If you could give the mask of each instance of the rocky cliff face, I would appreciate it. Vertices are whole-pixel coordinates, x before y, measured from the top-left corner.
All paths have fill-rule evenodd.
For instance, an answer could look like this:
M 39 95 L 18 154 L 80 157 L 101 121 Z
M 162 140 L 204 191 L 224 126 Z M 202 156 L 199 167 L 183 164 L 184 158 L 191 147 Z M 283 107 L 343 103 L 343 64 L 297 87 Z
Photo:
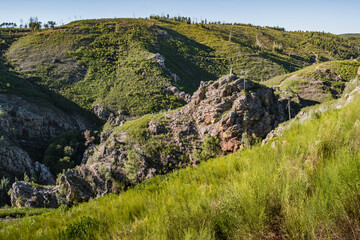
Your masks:
M 208 134 L 218 136 L 220 139 L 222 151 L 238 151 L 242 144 L 242 138 L 246 136 L 252 138 L 264 138 L 267 134 L 281 122 L 286 120 L 283 106 L 278 101 L 274 94 L 272 89 L 264 87 L 249 80 L 240 79 L 233 75 L 222 77 L 219 81 L 206 83 L 202 82 L 200 88 L 194 93 L 191 103 L 185 108 L 174 114 L 173 118 L 178 120 L 182 116 L 191 116 L 195 125 L 200 139 L 202 139 Z
M 0 135 L 5 137 L 15 145 L 17 145 L 27 151 L 34 160 L 39 157 L 39 153 L 45 149 L 50 139 L 67 130 L 82 130 L 86 128 L 86 122 L 81 116 L 68 114 L 52 106 L 47 106 L 29 102 L 22 98 L 14 95 L 6 94 L 0 94 Z
M 85 152 L 83 164 L 75 169 L 66 172 L 57 180 L 57 186 L 53 188 L 57 193 L 58 201 L 70 205 L 112 192 L 116 193 L 121 191 L 128 186 L 139 182 L 158 174 L 164 174 L 175 169 L 197 164 L 201 161 L 214 156 L 219 153 L 238 151 L 260 138 L 265 138 L 267 134 L 281 122 L 286 120 L 285 109 L 274 94 L 272 89 L 262 86 L 251 81 L 238 78 L 234 75 L 228 75 L 214 82 L 202 82 L 200 87 L 193 95 L 189 104 L 179 110 L 136 120 L 143 123 L 141 129 L 120 127 L 103 132 L 101 138 L 101 143 L 97 146 L 93 145 Z M 13 191 L 14 198 L 20 197 L 15 195 L 20 191 Z M 13 187 L 18 187 L 16 183 Z
M 6 177 L 12 180 L 14 176 L 18 176 L 22 177 L 26 173 L 31 177 L 33 177 L 39 183 L 52 185 L 55 184 L 55 179 L 54 177 L 46 166 L 42 164 L 37 161 L 32 161 L 27 152 L 20 148 L 15 146 L 0 146 L 0 174 L 2 177 Z
M 51 139 L 68 130 L 72 130 L 77 131 L 85 129 L 89 124 L 80 116 L 66 113 L 50 104 L 33 102 L 28 101 L 21 97 L 9 94 L 0 94 L 0 178 L 4 177 L 9 178 L 11 182 L 14 182 L 16 177 L 21 178 L 26 174 L 33 180 L 40 184 L 51 185 L 55 185 L 55 178 L 44 164 L 41 164 L 43 154 Z M 14 194 L 21 192 L 27 196 L 28 191 L 23 191 L 24 187 L 21 185 L 15 189 Z M 29 206 L 23 201 L 19 201 L 22 203 L 16 203 L 17 206 Z M 43 201 L 49 201 L 46 196 Z M 39 191 L 42 193 L 38 196 L 42 195 L 43 191 Z

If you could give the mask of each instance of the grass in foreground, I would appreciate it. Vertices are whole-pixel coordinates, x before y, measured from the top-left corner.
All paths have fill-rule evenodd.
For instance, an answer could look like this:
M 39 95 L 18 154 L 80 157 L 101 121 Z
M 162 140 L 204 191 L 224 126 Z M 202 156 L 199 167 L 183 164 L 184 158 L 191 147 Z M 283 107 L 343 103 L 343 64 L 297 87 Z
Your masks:
M 293 124 L 283 136 L 264 146 L 257 146 L 242 152 L 211 160 L 202 164 L 196 168 L 189 168 L 164 176 L 159 176 L 140 184 L 135 188 L 118 195 L 109 195 L 69 209 L 64 207 L 39 216 L 26 217 L 18 221 L 0 223 L 0 239 L 162 239 L 255 239 L 270 238 L 305 239 L 358 239 L 360 235 L 360 149 L 360 124 L 359 117 L 360 111 L 359 98 L 351 104 L 339 110 L 330 110 L 324 113 L 315 114 L 314 119 L 304 123 Z
M 35 208 L 3 208 L 1 209 L 0 210 L 0 219 L 17 218 L 21 218 L 27 216 L 31 216 L 43 214 L 43 213 L 51 211 L 52 210 L 47 209 L 39 208 L 41 209 Z

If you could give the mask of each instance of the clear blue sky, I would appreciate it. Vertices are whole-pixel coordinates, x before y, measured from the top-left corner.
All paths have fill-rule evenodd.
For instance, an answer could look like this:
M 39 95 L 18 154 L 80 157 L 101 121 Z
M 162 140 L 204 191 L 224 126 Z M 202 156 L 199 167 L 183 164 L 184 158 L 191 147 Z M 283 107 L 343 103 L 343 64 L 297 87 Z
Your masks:
M 360 0 L 344 0 L 340 1 L 330 0 L 302 0 L 296 1 L 286 0 L 241 0 L 237 1 L 233 0 L 210 0 L 206 1 L 200 0 L 178 0 L 176 1 L 166 0 L 60 0 L 54 1 L 50 0 L 46 1 L 42 0 L 0 0 L 0 22 L 15 22 L 19 24 L 21 19 L 25 22 L 28 22 L 29 18 L 37 16 L 41 22 L 53 20 L 59 23 L 67 23 L 79 19 L 107 18 L 120 17 L 147 17 L 153 14 L 160 15 L 170 14 L 170 16 L 188 16 L 199 21 L 206 18 L 212 21 L 248 23 L 264 26 L 279 26 L 284 27 L 288 30 L 296 30 L 323 31 L 337 34 L 342 33 L 360 33 Z

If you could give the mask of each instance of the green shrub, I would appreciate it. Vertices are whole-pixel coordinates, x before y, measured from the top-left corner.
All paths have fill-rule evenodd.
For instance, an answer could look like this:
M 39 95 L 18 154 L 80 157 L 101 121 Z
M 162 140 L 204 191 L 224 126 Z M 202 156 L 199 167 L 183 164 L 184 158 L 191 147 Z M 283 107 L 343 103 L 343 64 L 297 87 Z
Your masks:
M 60 135 L 53 140 L 47 148 L 44 155 L 43 163 L 48 166 L 51 172 L 55 175 L 62 172 L 65 169 L 71 168 L 73 167 L 81 162 L 82 153 L 84 152 L 85 148 L 84 144 L 85 140 L 80 133 L 77 134 L 72 131 L 68 131 Z
M 124 164 L 124 169 L 128 178 L 132 183 L 136 183 L 138 179 L 137 178 L 138 174 L 141 169 L 142 165 L 142 158 L 140 154 L 134 149 L 133 149 L 129 151 L 127 155 L 127 160 Z
M 221 153 L 220 140 L 218 137 L 219 136 L 212 136 L 208 134 L 204 139 L 201 149 L 195 150 L 193 154 L 194 159 L 200 161 L 209 160 L 207 159 L 213 158 L 217 156 Z
M 10 182 L 8 178 L 3 177 L 0 181 L 0 207 L 4 206 L 5 205 L 9 205 L 10 203 L 10 198 L 8 194 L 9 191 L 11 187 Z
M 98 223 L 96 220 L 90 217 L 82 217 L 81 219 L 71 224 L 67 224 L 65 229 L 59 232 L 58 235 L 58 239 L 65 240 L 73 239 L 76 240 L 82 240 L 93 239 L 94 237 L 93 233 L 91 233 L 95 230 Z

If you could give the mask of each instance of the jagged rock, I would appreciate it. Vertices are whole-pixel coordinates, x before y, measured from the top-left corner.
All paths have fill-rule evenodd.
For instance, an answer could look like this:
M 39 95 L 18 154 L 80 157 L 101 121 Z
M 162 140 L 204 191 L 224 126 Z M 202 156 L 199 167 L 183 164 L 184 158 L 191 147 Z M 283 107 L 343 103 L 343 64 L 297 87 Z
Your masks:
M 166 69 L 165 63 L 165 59 L 160 53 L 156 53 L 156 54 L 150 56 L 149 59 L 150 59 L 160 66 L 161 68 Z
M 8 172 L 13 174 L 16 175 L 24 174 L 26 172 L 31 173 L 29 172 L 33 172 L 33 170 L 32 161 L 29 156 L 25 151 L 18 147 L 12 146 L 2 146 L 4 147 L 0 147 L 0 168 L 4 173 L 5 174 Z
M 191 95 L 184 92 L 185 91 L 180 91 L 177 87 L 173 86 L 170 84 L 166 84 L 165 87 L 172 93 L 177 97 L 184 101 L 184 102 L 189 103 L 191 100 Z
M 53 187 L 46 188 L 38 186 L 34 186 L 29 183 L 21 181 L 17 181 L 12 185 L 11 198 L 11 203 L 13 207 L 19 207 L 42 208 L 58 208 L 58 203 L 56 195 L 57 188 Z
M 53 175 L 51 173 L 48 167 L 47 168 L 44 164 L 37 162 L 35 162 L 34 165 L 35 165 L 34 169 L 37 174 L 40 177 L 37 177 L 37 182 L 47 185 L 51 185 L 55 184 L 55 180 Z
M 103 106 L 104 105 L 99 104 L 95 104 L 93 107 L 93 110 L 96 116 L 104 122 L 107 122 L 112 125 L 116 125 L 118 126 L 122 125 L 125 121 L 125 115 L 120 111 L 114 111 Z
M 33 160 L 41 160 L 38 159 L 51 139 L 63 132 L 69 130 L 84 130 L 86 125 L 88 125 L 84 119 L 77 115 L 70 115 L 65 113 L 59 109 L 53 108 L 30 102 L 18 96 L 7 94 L 0 94 L 0 135 L 9 139 L 12 143 L 12 145 L 18 146 L 28 152 Z
M 109 117 L 111 112 L 110 111 L 106 109 L 100 104 L 96 104 L 93 106 L 93 110 L 94 112 L 101 120 L 106 121 L 107 121 Z
M 63 203 L 67 203 L 74 204 L 83 202 L 87 201 L 95 196 L 95 195 L 89 182 L 88 182 L 83 178 L 78 170 L 74 169 L 68 171 L 61 175 L 56 184 L 59 186 L 59 193 L 60 199 Z
M 181 168 L 191 164 L 196 165 L 199 161 L 195 154 L 201 147 L 203 142 L 207 135 L 216 136 L 220 142 L 220 146 L 224 153 L 240 150 L 244 142 L 250 142 L 257 138 L 263 138 L 282 121 L 286 120 L 285 109 L 279 102 L 272 89 L 260 85 L 249 80 L 240 79 L 235 75 L 228 75 L 214 82 L 201 82 L 199 89 L 194 93 L 189 104 L 176 111 L 165 113 L 163 118 L 155 118 L 149 121 L 146 128 L 142 130 L 141 136 L 148 138 L 145 144 L 128 135 L 126 131 L 116 131 L 101 134 L 101 143 L 97 146 L 88 147 L 81 166 L 63 173 L 57 181 L 57 195 L 60 202 L 70 205 L 85 201 L 111 192 L 116 193 L 121 191 L 128 186 L 159 174 L 164 174 L 177 168 Z
M 236 75 L 228 75 L 215 82 L 202 82 L 198 90 L 195 92 L 189 105 L 182 109 L 183 115 L 190 115 L 196 123 L 200 139 L 203 138 L 208 134 L 220 136 L 223 151 L 238 151 L 243 132 L 250 136 L 254 135 L 257 137 L 263 138 L 274 128 L 281 122 L 286 120 L 284 111 L 282 106 L 278 101 L 272 89 L 263 87 L 249 80 L 241 79 L 237 78 Z M 244 92 L 244 85 L 246 90 Z
M 62 204 L 73 205 L 79 203 L 88 201 L 88 200 L 96 197 L 103 196 L 108 193 L 118 193 L 123 189 L 117 186 L 116 182 L 123 182 L 125 186 L 130 184 L 118 164 L 120 162 L 107 158 L 102 161 L 94 162 L 89 161 L 76 169 L 72 169 L 65 172 L 57 179 L 57 195 L 58 199 Z M 121 159 L 122 155 L 114 154 L 109 152 L 105 154 Z
M 39 183 L 49 185 L 51 185 L 55 183 L 54 177 L 46 166 L 38 162 L 33 162 L 30 158 L 27 152 L 20 148 L 15 146 L 2 146 L 0 149 L 0 174 L 11 179 L 15 176 L 23 176 L 25 172 L 31 177 L 35 177 Z

